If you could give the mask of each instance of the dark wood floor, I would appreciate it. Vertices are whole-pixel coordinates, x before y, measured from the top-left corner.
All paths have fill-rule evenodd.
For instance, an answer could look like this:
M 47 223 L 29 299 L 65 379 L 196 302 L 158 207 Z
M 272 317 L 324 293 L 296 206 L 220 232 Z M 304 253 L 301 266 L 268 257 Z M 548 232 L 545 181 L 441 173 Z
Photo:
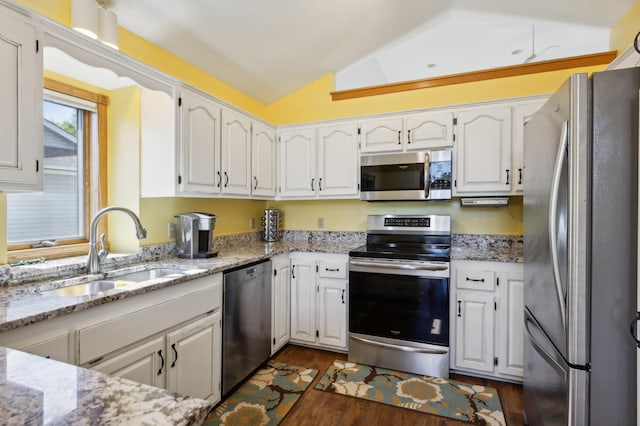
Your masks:
M 281 424 L 285 426 L 310 425 L 365 425 L 369 426 L 408 425 L 440 426 L 453 425 L 469 426 L 469 423 L 452 420 L 432 415 L 351 397 L 347 397 L 313 389 L 318 380 L 334 360 L 346 360 L 346 355 L 291 345 L 287 345 L 273 357 L 277 361 L 320 370 L 317 377 Z M 499 395 L 508 426 L 522 425 L 522 389 L 519 385 L 473 377 L 458 375 L 451 375 L 452 379 L 497 388 Z

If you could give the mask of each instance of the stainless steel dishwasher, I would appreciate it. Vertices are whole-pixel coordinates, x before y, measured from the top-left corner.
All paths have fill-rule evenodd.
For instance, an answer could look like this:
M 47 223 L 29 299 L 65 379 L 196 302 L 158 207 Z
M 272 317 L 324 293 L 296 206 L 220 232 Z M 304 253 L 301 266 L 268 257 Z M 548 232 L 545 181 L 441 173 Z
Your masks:
M 271 330 L 271 260 L 244 266 L 224 273 L 223 292 L 223 344 L 222 367 L 222 395 L 226 394 L 269 358 L 271 350 L 270 338 Z

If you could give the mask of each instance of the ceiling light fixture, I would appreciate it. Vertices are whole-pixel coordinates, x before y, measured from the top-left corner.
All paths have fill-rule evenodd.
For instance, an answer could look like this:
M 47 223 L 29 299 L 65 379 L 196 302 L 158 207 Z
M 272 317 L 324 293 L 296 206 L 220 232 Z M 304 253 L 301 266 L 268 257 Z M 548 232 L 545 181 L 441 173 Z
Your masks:
M 117 15 L 103 6 L 99 10 L 98 41 L 99 40 L 106 45 L 117 50 L 118 48 L 118 32 Z
M 93 39 L 97 39 L 106 45 L 118 50 L 118 26 L 117 17 L 115 13 L 107 9 L 108 0 L 72 0 L 72 9 L 71 24 L 72 28 L 84 34 Z
M 98 27 L 98 10 L 97 5 L 94 0 L 72 0 L 71 11 L 71 25 L 73 29 L 80 32 L 93 39 L 97 39 Z

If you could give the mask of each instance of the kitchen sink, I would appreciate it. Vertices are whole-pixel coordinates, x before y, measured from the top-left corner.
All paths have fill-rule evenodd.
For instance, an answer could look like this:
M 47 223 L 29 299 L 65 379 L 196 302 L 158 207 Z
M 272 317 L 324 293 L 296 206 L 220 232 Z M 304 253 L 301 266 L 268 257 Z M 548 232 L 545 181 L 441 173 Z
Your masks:
M 183 270 L 171 268 L 151 268 L 140 271 L 115 275 L 109 278 L 125 281 L 142 282 L 160 278 L 174 278 L 185 275 L 185 271 Z
M 124 281 L 102 280 L 74 285 L 41 292 L 43 295 L 60 296 L 76 297 L 88 295 L 96 295 L 107 292 L 115 288 L 121 288 L 132 283 Z
M 169 279 L 176 278 L 196 272 L 202 271 L 198 269 L 185 270 L 173 268 L 159 267 L 154 267 L 134 272 L 110 273 L 106 278 L 94 281 L 72 285 L 51 290 L 42 291 L 41 294 L 51 296 L 56 296 L 75 297 L 97 295 L 108 293 L 113 293 L 121 289 L 124 289 L 135 284 L 162 278 Z

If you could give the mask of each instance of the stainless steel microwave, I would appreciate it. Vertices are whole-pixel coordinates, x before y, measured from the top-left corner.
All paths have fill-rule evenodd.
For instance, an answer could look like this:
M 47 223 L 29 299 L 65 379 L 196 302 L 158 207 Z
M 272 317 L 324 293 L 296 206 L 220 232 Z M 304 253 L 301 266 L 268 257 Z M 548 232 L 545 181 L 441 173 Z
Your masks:
M 445 149 L 406 153 L 365 155 L 361 155 L 361 199 L 368 201 L 417 200 L 450 200 L 452 193 L 451 187 L 452 179 L 452 149 Z

